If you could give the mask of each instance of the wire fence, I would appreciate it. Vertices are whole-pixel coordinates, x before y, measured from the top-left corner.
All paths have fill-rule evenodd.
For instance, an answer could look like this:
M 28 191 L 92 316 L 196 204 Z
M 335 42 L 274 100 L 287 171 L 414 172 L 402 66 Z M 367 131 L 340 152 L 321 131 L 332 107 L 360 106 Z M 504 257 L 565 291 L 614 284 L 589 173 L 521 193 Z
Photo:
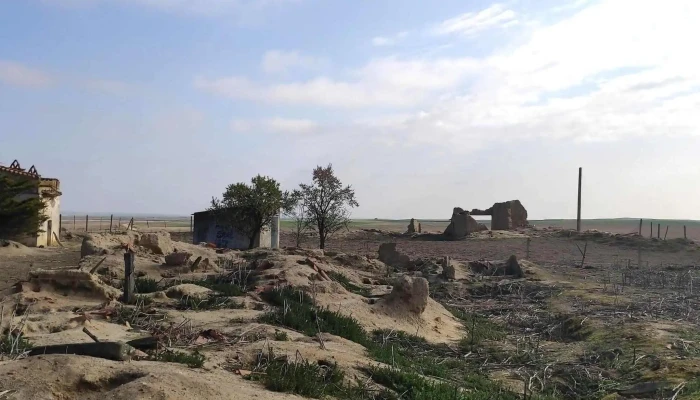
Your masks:
M 75 232 L 83 232 L 90 233 L 123 231 L 128 230 L 150 231 L 165 230 L 172 232 L 192 232 L 192 216 L 163 218 L 164 217 L 135 217 L 108 215 L 93 216 L 87 215 L 75 215 L 65 216 L 61 215 L 60 220 L 60 227 L 62 231 Z

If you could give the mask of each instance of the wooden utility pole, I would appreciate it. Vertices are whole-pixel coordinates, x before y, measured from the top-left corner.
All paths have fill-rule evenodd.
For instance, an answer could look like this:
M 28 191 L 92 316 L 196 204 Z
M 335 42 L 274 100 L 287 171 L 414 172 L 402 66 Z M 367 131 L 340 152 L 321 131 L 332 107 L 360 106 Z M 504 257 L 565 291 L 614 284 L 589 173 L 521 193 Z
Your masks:
M 128 250 L 124 253 L 125 271 L 125 277 L 123 297 L 123 302 L 128 304 L 132 302 L 134 295 L 134 289 L 135 285 L 134 276 L 134 261 L 135 255 L 132 251 Z
M 577 216 L 577 231 L 580 232 L 581 230 L 581 198 L 582 176 L 582 169 L 580 166 L 579 170 L 578 185 L 578 195 Z

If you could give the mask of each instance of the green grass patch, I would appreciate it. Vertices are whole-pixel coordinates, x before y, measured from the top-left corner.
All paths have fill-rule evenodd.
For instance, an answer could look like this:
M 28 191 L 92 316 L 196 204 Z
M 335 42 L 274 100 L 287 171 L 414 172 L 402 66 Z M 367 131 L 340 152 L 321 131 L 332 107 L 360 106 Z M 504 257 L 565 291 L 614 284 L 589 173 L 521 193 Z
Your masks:
M 242 286 L 236 283 L 230 282 L 218 277 L 213 278 L 209 278 L 201 280 L 190 280 L 177 282 L 177 284 L 192 284 L 204 287 L 220 293 L 222 295 L 231 297 L 236 296 L 243 296 L 246 292 Z
M 277 392 L 292 393 L 307 397 L 317 398 L 342 392 L 344 374 L 335 363 L 329 363 L 322 365 L 305 360 L 290 362 L 285 358 L 276 358 L 271 349 L 264 364 L 264 373 L 261 377 L 262 382 L 266 389 Z
M 205 310 L 228 309 L 241 309 L 245 307 L 244 303 L 240 301 L 234 300 L 226 296 L 218 295 L 213 295 L 203 298 L 199 298 L 187 296 L 181 298 L 177 306 L 177 309 L 184 310 Z
M 349 280 L 349 278 L 341 273 L 332 271 L 328 273 L 331 278 L 341 284 L 344 288 L 350 292 L 366 297 L 371 296 L 371 290 L 367 288 L 358 285 Z
M 159 286 L 158 282 L 154 279 L 150 278 L 141 277 L 134 280 L 135 288 L 135 292 L 142 294 L 157 292 L 164 289 Z
M 275 331 L 274 336 L 274 340 L 279 341 L 288 341 L 289 339 L 287 332 L 276 330 Z
M 203 365 L 206 359 L 204 355 L 198 352 L 190 353 L 179 352 L 179 351 L 166 350 L 164 351 L 150 353 L 151 360 L 156 361 L 176 363 L 184 364 L 193 368 L 201 368 Z
M 0 341 L 0 356 L 11 356 L 9 357 L 20 355 L 26 351 L 30 350 L 35 346 L 31 342 L 25 339 L 23 335 L 15 336 L 11 334 L 5 334 Z
M 262 294 L 263 299 L 277 307 L 261 317 L 261 322 L 287 327 L 301 332 L 308 336 L 315 336 L 319 331 L 339 336 L 360 344 L 367 345 L 369 342 L 367 334 L 357 320 L 326 308 L 319 308 L 313 305 L 311 297 L 305 292 L 288 287 L 267 291 Z
M 399 397 L 404 399 L 486 399 L 490 398 L 509 399 L 505 394 L 512 394 L 478 371 L 478 367 L 460 357 L 464 355 L 462 349 L 452 349 L 444 344 L 433 344 L 418 336 L 399 331 L 377 330 L 369 335 L 355 319 L 330 310 L 315 307 L 311 296 L 304 292 L 288 287 L 263 293 L 262 297 L 277 308 L 261 317 L 262 322 L 284 326 L 302 332 L 308 336 L 315 336 L 319 331 L 334 334 L 365 346 L 373 359 L 392 366 L 391 369 L 377 371 L 381 374 L 377 382 L 399 393 L 407 392 L 411 395 Z M 396 399 L 400 398 L 385 392 L 367 394 L 366 388 L 359 384 L 353 389 L 346 387 L 343 395 L 333 394 L 339 398 L 379 398 Z M 426 380 L 424 376 L 450 380 L 450 384 L 435 384 L 430 380 Z M 413 384 L 419 385 L 412 391 L 408 388 Z M 353 392 L 353 397 L 344 397 Z

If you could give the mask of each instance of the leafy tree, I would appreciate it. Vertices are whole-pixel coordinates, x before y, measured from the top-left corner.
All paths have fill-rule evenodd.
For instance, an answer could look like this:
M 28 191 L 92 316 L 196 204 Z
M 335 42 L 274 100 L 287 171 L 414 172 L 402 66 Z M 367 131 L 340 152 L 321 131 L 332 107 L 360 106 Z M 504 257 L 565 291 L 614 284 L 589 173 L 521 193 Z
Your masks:
M 44 201 L 38 196 L 21 196 L 28 194 L 37 194 L 39 189 L 39 181 L 25 178 L 15 177 L 0 175 L 0 238 L 13 238 L 24 235 L 31 235 L 35 236 L 42 231 L 40 227 L 49 218 L 44 214 L 45 205 Z
M 300 189 L 298 194 L 307 210 L 307 225 L 319 234 L 320 248 L 324 250 L 327 239 L 342 228 L 347 227 L 350 221 L 349 216 L 349 208 L 360 206 L 355 198 L 355 193 L 350 185 L 344 187 L 340 181 L 335 175 L 331 163 L 326 167 L 317 166 L 313 172 L 313 184 L 300 184 Z
M 275 180 L 265 176 L 258 175 L 251 179 L 251 184 L 240 183 L 228 185 L 221 199 L 213 198 L 209 210 L 214 212 L 217 220 L 224 224 L 230 225 L 250 239 L 249 248 L 253 248 L 255 244 L 255 239 L 264 227 L 270 224 L 273 216 L 277 215 L 280 211 L 286 211 L 293 207 L 294 198 L 289 192 L 281 191 L 279 183 Z

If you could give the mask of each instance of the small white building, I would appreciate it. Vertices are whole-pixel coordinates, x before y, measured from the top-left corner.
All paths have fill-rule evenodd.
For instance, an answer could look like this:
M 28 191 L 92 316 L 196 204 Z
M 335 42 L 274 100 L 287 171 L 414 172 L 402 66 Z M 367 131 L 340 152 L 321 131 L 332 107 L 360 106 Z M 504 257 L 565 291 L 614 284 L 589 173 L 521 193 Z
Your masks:
M 33 164 L 28 170 L 22 169 L 17 159 L 8 167 L 0 165 L 0 174 L 31 179 L 39 182 L 38 192 L 28 193 L 20 195 L 21 199 L 36 197 L 42 197 L 46 206 L 44 212 L 48 219 L 44 222 L 40 228 L 41 232 L 36 236 L 29 236 L 21 238 L 15 238 L 20 242 L 28 246 L 34 247 L 45 246 L 54 246 L 58 245 L 56 238 L 60 237 L 60 197 L 62 193 L 60 191 L 60 180 L 53 178 L 47 178 L 40 176 Z

